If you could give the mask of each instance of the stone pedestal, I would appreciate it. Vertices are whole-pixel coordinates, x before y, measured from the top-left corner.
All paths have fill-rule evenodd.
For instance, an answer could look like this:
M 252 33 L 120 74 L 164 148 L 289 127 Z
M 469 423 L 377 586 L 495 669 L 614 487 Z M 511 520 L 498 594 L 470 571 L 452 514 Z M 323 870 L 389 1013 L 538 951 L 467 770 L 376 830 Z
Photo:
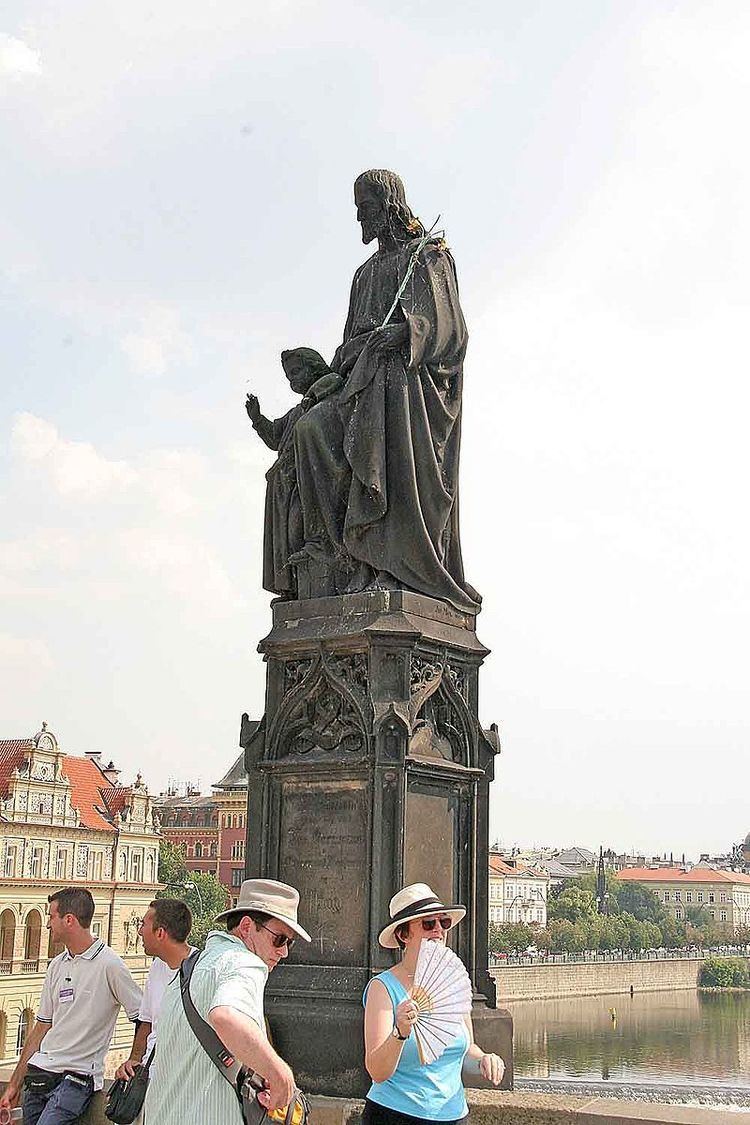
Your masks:
M 266 989 L 268 1019 L 279 1051 L 290 1063 L 303 1090 L 338 1096 L 362 1096 L 370 1084 L 363 1066 L 362 992 L 370 977 L 393 963 L 393 955 L 376 943 L 393 893 L 406 882 L 428 882 L 444 901 L 465 903 L 468 916 L 451 935 L 474 985 L 479 1042 L 491 1050 L 502 1044 L 511 1083 L 510 1016 L 495 1010 L 495 983 L 487 972 L 488 870 L 488 796 L 498 744 L 496 730 L 483 731 L 478 722 L 478 671 L 487 653 L 475 634 L 475 619 L 431 598 L 405 592 L 373 592 L 274 604 L 272 632 L 258 646 L 267 661 L 266 712 L 257 730 L 244 716 L 242 737 L 249 779 L 247 874 L 291 882 L 301 894 L 300 919 L 314 938 L 310 946 L 298 941 L 289 962 L 275 970 Z

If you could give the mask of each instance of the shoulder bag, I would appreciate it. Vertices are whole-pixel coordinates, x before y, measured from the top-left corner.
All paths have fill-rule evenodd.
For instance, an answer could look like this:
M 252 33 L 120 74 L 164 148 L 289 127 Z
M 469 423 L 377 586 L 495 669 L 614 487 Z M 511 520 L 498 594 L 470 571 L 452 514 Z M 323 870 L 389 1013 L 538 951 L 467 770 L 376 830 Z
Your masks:
M 134 1068 L 134 1076 L 129 1079 L 117 1079 L 110 1088 L 105 1109 L 105 1117 L 118 1125 L 132 1125 L 140 1113 L 144 1103 L 148 1085 L 150 1068 L 156 1048 L 153 1047 L 145 1063 Z
M 309 1105 L 304 1095 L 296 1086 L 289 1105 L 270 1112 L 258 1101 L 258 1094 L 265 1089 L 264 1079 L 248 1068 L 243 1067 L 225 1046 L 213 1028 L 197 1011 L 190 995 L 190 979 L 201 951 L 196 950 L 180 966 L 180 985 L 183 1007 L 190 1027 L 203 1049 L 225 1079 L 233 1088 L 238 1099 L 244 1125 L 265 1125 L 270 1121 L 282 1125 L 308 1125 Z

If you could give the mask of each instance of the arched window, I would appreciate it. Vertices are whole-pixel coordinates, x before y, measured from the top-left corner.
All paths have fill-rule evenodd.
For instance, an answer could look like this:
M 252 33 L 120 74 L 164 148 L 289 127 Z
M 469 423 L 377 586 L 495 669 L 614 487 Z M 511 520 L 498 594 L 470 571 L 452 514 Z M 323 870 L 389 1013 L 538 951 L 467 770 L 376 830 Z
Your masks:
M 146 865 L 146 876 L 145 881 L 150 884 L 154 882 L 154 857 L 153 852 L 149 852 L 147 856 Z
M 0 916 L 0 974 L 9 975 L 14 953 L 15 931 L 15 916 L 12 910 L 6 908 Z
M 26 1039 L 34 1023 L 34 1013 L 32 1009 L 26 1008 L 19 1014 L 19 1018 L 16 1043 L 16 1053 L 20 1054 L 26 1041 Z
M 199 841 L 195 845 L 195 858 L 202 858 L 203 854 L 203 850 L 202 845 Z
M 36 972 L 38 969 L 41 941 L 42 920 L 39 912 L 35 909 L 30 911 L 26 918 L 24 936 L 24 957 L 22 970 L 26 972 Z

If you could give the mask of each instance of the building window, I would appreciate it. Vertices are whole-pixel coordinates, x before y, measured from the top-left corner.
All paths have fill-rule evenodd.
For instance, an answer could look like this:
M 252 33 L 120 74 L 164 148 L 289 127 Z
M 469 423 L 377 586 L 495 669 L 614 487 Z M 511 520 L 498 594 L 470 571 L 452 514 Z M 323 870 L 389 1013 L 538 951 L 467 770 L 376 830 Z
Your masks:
M 31 910 L 27 916 L 25 924 L 24 941 L 24 952 L 23 971 L 30 972 L 37 972 L 40 952 L 42 923 L 41 914 L 36 910 Z
M 677 902 L 681 902 L 681 891 L 677 889 L 674 893 L 674 901 Z
M 666 890 L 664 892 L 664 901 L 665 903 L 670 901 L 670 892 Z
M 244 859 L 245 844 L 241 839 L 233 843 L 231 851 L 231 858 L 234 860 L 240 860 Z
M 702 891 L 698 891 L 696 894 L 696 901 L 701 904 L 704 900 L 704 895 Z
M 28 1035 L 34 1023 L 34 1012 L 30 1009 L 26 1008 L 20 1013 L 18 1027 L 16 1045 L 16 1053 L 20 1054 L 25 1044 Z
M 203 854 L 202 844 L 198 841 L 195 846 L 195 858 L 199 859 L 202 858 Z
M 98 882 L 102 881 L 102 867 L 103 857 L 101 851 L 97 851 L 93 857 L 93 881 Z
M 40 878 L 42 865 L 43 849 L 41 846 L 35 846 L 32 851 L 31 866 L 31 877 L 36 879 Z
M 142 880 L 142 857 L 140 853 L 134 853 L 132 857 L 132 874 L 131 881 L 135 883 L 140 883 Z
M 709 910 L 708 912 L 710 917 L 715 920 L 716 914 L 715 910 Z
M 99 938 L 101 935 L 101 921 L 94 921 L 92 925 L 92 934 L 95 938 Z
M 66 878 L 67 864 L 67 850 L 65 849 L 58 848 L 55 865 L 55 878 L 58 880 L 63 880 Z
M 720 895 L 720 902 L 723 903 L 727 902 L 727 897 L 725 892 L 721 892 Z
M 232 871 L 232 878 L 231 883 L 232 887 L 240 887 L 243 881 L 244 875 L 244 868 L 234 868 Z
M 710 904 L 715 902 L 715 894 L 713 891 L 709 892 L 709 896 L 708 900 Z
M 677 921 L 682 920 L 683 914 L 682 909 L 678 907 L 675 910 L 675 917 Z
M 8 845 L 6 849 L 4 869 L 4 874 L 6 878 L 13 878 L 16 874 L 16 859 L 17 851 L 15 845 Z
M 691 891 L 687 891 L 686 894 L 686 902 L 688 903 L 692 903 L 693 899 L 693 892 Z
M 0 965 L 7 965 L 7 974 L 4 970 L 2 975 L 8 975 L 10 971 L 10 966 L 13 959 L 15 938 L 15 916 L 12 910 L 6 908 L 0 916 Z
M 725 910 L 721 910 L 719 916 L 720 921 L 725 922 L 727 921 L 727 911 Z

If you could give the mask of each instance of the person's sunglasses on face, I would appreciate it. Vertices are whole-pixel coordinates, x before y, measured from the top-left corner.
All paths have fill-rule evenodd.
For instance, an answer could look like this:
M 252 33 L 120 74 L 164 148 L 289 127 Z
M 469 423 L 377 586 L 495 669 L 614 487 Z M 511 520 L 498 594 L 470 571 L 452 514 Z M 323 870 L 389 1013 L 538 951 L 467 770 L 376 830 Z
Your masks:
M 421 925 L 424 931 L 431 932 L 439 925 L 443 931 L 447 931 L 451 926 L 451 919 L 448 917 L 442 917 L 440 918 L 430 918 L 421 920 Z
M 272 939 L 272 943 L 275 948 L 279 949 L 285 946 L 287 949 L 291 949 L 296 939 L 280 933 L 263 924 L 260 924 L 261 928 L 273 935 Z

